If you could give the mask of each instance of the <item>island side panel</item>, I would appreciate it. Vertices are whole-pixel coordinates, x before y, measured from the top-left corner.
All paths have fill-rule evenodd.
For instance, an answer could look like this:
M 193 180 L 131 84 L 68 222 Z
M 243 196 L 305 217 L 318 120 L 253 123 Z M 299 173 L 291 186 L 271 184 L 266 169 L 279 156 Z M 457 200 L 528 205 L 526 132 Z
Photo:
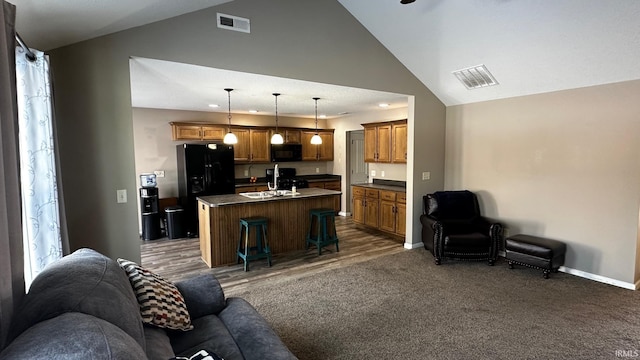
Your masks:
M 201 225 L 201 241 L 209 242 L 209 247 L 201 245 L 201 251 L 207 251 L 201 255 L 209 267 L 233 264 L 237 263 L 236 251 L 240 233 L 239 219 L 242 217 L 263 216 L 269 219 L 267 227 L 267 238 L 273 255 L 277 255 L 283 253 L 305 249 L 305 242 L 309 226 L 309 210 L 316 208 L 331 208 L 339 212 L 340 194 L 303 198 L 292 198 L 273 201 L 265 201 L 221 206 L 209 208 L 209 217 L 200 218 L 200 222 L 209 223 L 209 232 Z M 254 237 L 253 230 L 251 236 L 252 242 Z
M 211 253 L 212 255 L 211 247 L 210 234 L 211 224 L 210 207 L 206 204 L 201 201 L 198 201 L 198 208 L 199 230 L 199 239 L 201 255 L 202 258 L 209 267 L 211 267 L 212 262 Z

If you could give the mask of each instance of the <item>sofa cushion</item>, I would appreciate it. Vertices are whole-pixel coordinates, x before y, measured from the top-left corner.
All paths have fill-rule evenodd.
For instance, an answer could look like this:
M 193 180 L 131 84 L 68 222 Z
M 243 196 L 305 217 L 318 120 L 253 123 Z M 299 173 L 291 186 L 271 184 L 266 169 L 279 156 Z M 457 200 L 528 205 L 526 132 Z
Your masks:
M 166 360 L 175 357 L 175 354 L 172 349 L 169 337 L 164 329 L 149 325 L 144 325 L 144 331 L 146 343 L 146 354 L 149 360 Z
M 255 308 L 244 299 L 230 296 L 227 300 L 227 305 L 224 310 L 220 312 L 219 317 L 235 340 L 242 352 L 243 358 L 249 360 L 254 359 L 258 360 L 265 359 L 296 359 L 267 322 L 255 309 Z
M 222 288 L 216 277 L 211 274 L 204 274 L 174 283 L 183 296 L 190 314 L 192 320 L 206 315 L 217 314 L 226 306 L 225 296 Z
M 137 297 L 143 322 L 149 324 L 164 328 L 178 330 L 191 330 L 192 328 L 190 316 L 185 302 L 179 290 L 170 282 L 158 275 L 132 261 L 121 259 L 117 259 L 119 265 L 124 269 L 127 274 L 132 287 Z
M 188 332 L 172 331 L 168 331 L 172 346 L 177 356 L 190 356 L 196 353 L 200 350 L 206 350 L 207 352 L 214 353 L 226 360 L 244 359 L 243 355 L 235 341 L 222 321 L 215 315 L 208 315 L 193 320 L 194 330 Z M 236 315 L 243 316 L 241 313 Z
M 145 345 L 143 327 L 137 301 L 130 284 L 125 274 L 115 261 L 91 249 L 80 249 L 49 265 L 36 277 L 14 316 L 9 334 L 8 342 L 15 338 L 28 328 L 40 322 L 67 312 L 78 312 L 92 315 L 115 325 L 127 333 L 144 349 Z
M 120 328 L 106 321 L 93 316 L 81 313 L 65 313 L 58 316 L 36 324 L 24 332 L 9 345 L 0 355 L 1 359 L 39 360 L 43 359 L 52 360 L 84 360 L 88 359 L 97 360 L 121 359 L 125 360 L 147 359 L 146 355 L 143 349 L 136 341 Z

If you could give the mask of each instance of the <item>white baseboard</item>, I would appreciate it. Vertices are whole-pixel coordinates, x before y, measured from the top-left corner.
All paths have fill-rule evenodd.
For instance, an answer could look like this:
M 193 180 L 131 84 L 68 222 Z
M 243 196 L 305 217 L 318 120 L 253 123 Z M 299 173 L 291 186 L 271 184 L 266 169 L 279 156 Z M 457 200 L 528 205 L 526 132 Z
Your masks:
M 409 250 L 418 248 L 423 247 L 424 247 L 424 244 L 422 242 L 416 243 L 409 243 L 405 242 L 404 244 L 404 248 Z
M 350 214 L 352 213 L 348 212 L 341 211 L 337 213 L 339 214 L 337 215 L 345 217 L 350 216 L 352 215 Z
M 559 267 L 559 271 L 573 275 L 588 279 L 607 284 L 631 290 L 636 290 L 640 289 L 640 281 L 635 283 L 636 284 L 621 281 L 598 275 L 579 270 L 574 269 L 563 266 Z

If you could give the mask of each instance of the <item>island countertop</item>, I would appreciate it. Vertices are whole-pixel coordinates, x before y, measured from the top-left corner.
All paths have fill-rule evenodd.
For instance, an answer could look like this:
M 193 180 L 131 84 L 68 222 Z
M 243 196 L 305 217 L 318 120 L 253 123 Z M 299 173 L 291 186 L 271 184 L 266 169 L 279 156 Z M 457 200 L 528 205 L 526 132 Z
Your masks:
M 311 225 L 309 213 L 313 209 L 332 209 L 337 212 L 340 210 L 341 192 L 318 188 L 305 188 L 298 190 L 296 195 L 288 195 L 259 199 L 253 199 L 234 194 L 208 196 L 198 197 L 199 239 L 202 258 L 209 267 L 236 264 L 238 259 L 237 252 L 240 235 L 239 219 L 254 216 L 266 217 L 268 221 L 267 235 L 269 247 L 273 255 L 306 249 L 306 238 Z
M 305 188 L 303 189 L 297 189 L 296 195 L 290 195 L 276 196 L 254 199 L 235 194 L 229 194 L 217 195 L 198 197 L 197 199 L 209 207 L 218 207 L 228 205 L 251 204 L 268 201 L 292 200 L 297 199 L 331 195 L 341 195 L 340 191 L 329 190 L 318 188 Z

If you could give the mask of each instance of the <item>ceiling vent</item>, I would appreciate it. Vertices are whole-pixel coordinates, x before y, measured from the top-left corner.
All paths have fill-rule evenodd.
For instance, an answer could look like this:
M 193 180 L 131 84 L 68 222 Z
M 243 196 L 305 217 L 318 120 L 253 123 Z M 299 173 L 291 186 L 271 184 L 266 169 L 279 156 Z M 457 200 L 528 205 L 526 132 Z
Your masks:
M 220 28 L 248 33 L 250 33 L 250 20 L 248 19 L 230 15 L 219 13 L 217 13 L 217 27 Z
M 453 74 L 464 84 L 467 89 L 474 89 L 496 85 L 498 85 L 498 83 L 492 74 L 491 74 L 484 64 L 476 66 L 454 71 Z

